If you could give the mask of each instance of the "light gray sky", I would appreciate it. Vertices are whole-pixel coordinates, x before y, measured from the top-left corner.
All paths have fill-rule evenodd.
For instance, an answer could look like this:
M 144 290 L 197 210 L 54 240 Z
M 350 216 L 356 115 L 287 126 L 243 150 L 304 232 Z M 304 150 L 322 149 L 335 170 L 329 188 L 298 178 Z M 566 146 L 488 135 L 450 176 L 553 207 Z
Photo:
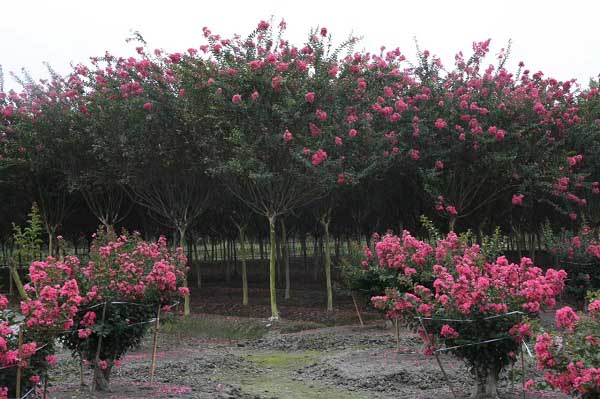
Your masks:
M 288 22 L 288 35 L 295 43 L 303 40 L 311 27 L 325 25 L 339 42 L 351 33 L 364 36 L 362 47 L 375 51 L 383 44 L 389 48 L 400 47 L 401 51 L 412 59 L 415 53 L 413 37 L 418 37 L 421 49 L 439 55 L 448 67 L 453 63 L 455 52 L 462 50 L 469 55 L 472 42 L 492 38 L 491 62 L 495 63 L 493 56 L 513 38 L 511 66 L 523 60 L 532 71 L 542 70 L 547 75 L 562 80 L 576 78 L 586 87 L 590 77 L 600 74 L 600 3 L 592 0 L 530 0 L 477 1 L 461 0 L 396 0 L 392 1 L 352 0 L 327 1 L 323 0 L 231 0 L 227 1 L 177 0 L 106 0 L 98 1 L 74 0 L 2 0 L 0 4 L 0 62 L 5 72 L 6 88 L 18 87 L 7 74 L 25 67 L 37 78 L 47 76 L 43 62 L 47 61 L 59 72 L 68 72 L 70 62 L 87 62 L 90 55 L 102 55 L 106 49 L 114 54 L 127 55 L 133 53 L 133 46 L 124 42 L 132 30 L 140 30 L 151 48 L 160 47 L 172 52 L 185 50 L 203 44 L 202 27 L 207 25 L 213 32 L 228 36 L 234 33 L 248 34 L 260 20 L 274 15 L 277 21 L 282 17 Z

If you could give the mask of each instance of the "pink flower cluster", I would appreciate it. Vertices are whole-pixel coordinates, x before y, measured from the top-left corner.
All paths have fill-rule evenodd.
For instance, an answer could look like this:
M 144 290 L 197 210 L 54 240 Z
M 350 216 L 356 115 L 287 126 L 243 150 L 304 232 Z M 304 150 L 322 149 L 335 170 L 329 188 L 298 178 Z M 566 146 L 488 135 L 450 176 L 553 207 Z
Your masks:
M 317 166 L 324 162 L 327 159 L 328 155 L 323 149 L 318 149 L 313 155 L 311 161 L 311 162 L 313 166 Z
M 389 233 L 383 236 L 380 241 L 376 243 L 375 248 L 379 265 L 380 267 L 389 268 L 396 268 L 401 270 L 403 274 L 410 277 L 417 272 L 417 269 L 423 269 L 427 262 L 432 260 L 433 248 L 428 244 L 413 237 L 409 232 L 405 230 L 401 237 Z
M 593 398 L 600 396 L 600 368 L 597 360 L 600 353 L 600 300 L 595 299 L 588 307 L 589 315 L 578 315 L 568 306 L 557 311 L 555 319 L 557 326 L 566 329 L 566 334 L 552 335 L 546 332 L 538 336 L 535 345 L 535 352 L 538 369 L 545 371 L 544 376 L 547 383 L 552 387 L 574 397 Z

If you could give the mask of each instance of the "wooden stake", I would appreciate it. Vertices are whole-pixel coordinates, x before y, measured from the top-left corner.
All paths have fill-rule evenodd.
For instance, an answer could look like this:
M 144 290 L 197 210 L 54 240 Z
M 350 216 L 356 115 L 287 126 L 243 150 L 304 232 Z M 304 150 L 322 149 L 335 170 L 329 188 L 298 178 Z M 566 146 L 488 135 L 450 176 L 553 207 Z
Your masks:
M 92 382 L 90 388 L 90 392 L 94 392 L 95 388 L 95 380 L 99 365 L 101 349 L 103 336 L 100 333 L 98 340 L 98 345 L 96 353 L 95 360 L 94 369 L 92 377 Z M 104 303 L 101 322 L 102 328 L 104 328 L 106 313 L 108 304 L 108 300 Z
M 523 343 L 521 343 L 520 350 L 521 361 L 522 373 L 522 395 L 523 399 L 525 399 L 526 395 L 525 382 L 525 369 L 524 360 Z
M 362 317 L 359 309 L 357 305 L 356 296 L 354 292 L 351 292 L 351 294 L 355 309 L 360 322 L 361 328 L 365 326 L 364 325 Z
M 161 305 L 159 304 L 158 306 L 155 325 L 153 340 L 153 347 L 151 364 L 150 371 L 150 384 L 153 384 L 156 365 L 156 359 L 158 340 L 158 335 L 160 324 L 160 315 Z
M 24 325 L 21 325 L 19 329 L 18 338 L 18 361 L 16 379 L 16 398 L 21 398 L 21 390 L 22 368 L 21 364 L 22 358 L 23 335 Z

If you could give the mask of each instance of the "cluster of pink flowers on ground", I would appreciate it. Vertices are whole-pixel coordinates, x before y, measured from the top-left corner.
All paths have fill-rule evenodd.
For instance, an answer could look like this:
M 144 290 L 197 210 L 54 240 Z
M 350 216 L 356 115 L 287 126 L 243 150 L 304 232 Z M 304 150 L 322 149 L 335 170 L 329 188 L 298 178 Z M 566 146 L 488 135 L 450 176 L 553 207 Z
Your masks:
M 544 371 L 545 382 L 553 388 L 575 397 L 594 398 L 600 396 L 600 366 L 597 359 L 600 352 L 600 299 L 595 299 L 588 306 L 588 315 L 578 315 L 569 306 L 558 310 L 555 317 L 556 325 L 565 333 L 550 334 L 546 332 L 538 336 L 535 345 L 535 352 L 538 368 Z

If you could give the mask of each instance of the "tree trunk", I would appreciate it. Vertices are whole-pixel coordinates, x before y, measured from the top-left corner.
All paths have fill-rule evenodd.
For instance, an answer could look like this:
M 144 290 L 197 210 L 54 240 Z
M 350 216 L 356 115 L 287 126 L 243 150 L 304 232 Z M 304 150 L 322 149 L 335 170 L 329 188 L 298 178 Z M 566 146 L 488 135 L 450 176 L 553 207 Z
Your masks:
M 306 235 L 304 234 L 302 235 L 301 244 L 301 251 L 302 251 L 304 270 L 306 274 L 307 271 L 307 248 Z
M 53 247 L 54 235 L 54 231 L 48 229 L 48 232 L 47 230 L 49 240 L 48 243 L 48 256 L 53 256 Z
M 269 215 L 268 218 L 269 222 L 270 234 L 270 254 L 269 261 L 270 292 L 271 310 L 272 314 L 271 319 L 274 320 L 278 320 L 279 318 L 277 303 L 276 280 L 276 219 L 275 215 Z
M 313 241 L 313 279 L 314 281 L 318 281 L 319 262 L 320 258 L 319 244 L 318 240 L 316 236 L 314 236 Z
M 278 282 L 281 287 L 283 273 L 281 272 L 282 266 L 282 259 L 281 236 L 277 234 L 276 235 L 276 260 L 277 270 L 276 270 L 278 278 Z
M 449 221 L 449 231 L 453 232 L 455 228 L 456 218 L 455 216 L 450 216 Z
M 289 258 L 289 254 L 287 238 L 286 229 L 284 219 L 280 221 L 282 231 L 281 240 L 281 246 L 282 258 L 284 268 L 285 276 L 285 299 L 290 299 L 290 279 Z
M 263 260 L 265 256 L 264 255 L 264 249 L 263 238 L 261 235 L 259 238 L 259 247 L 260 259 Z
M 18 292 L 22 300 L 27 300 L 28 298 L 27 292 L 25 290 L 22 282 L 18 273 L 18 271 L 16 263 L 11 259 L 10 261 L 9 259 L 9 271 L 12 278 L 12 282 L 17 289 Z
M 197 240 L 194 240 L 192 244 L 192 249 L 195 259 L 196 265 L 195 263 L 196 275 L 196 285 L 198 289 L 201 288 L 201 280 L 200 263 L 201 263 L 198 250 Z
M 94 374 L 94 382 L 95 390 L 105 392 L 109 390 L 110 377 L 112 366 L 109 365 L 106 369 L 103 370 L 99 367 L 95 367 Z
M 240 257 L 242 268 L 242 278 L 243 300 L 243 305 L 246 306 L 248 305 L 248 293 L 247 270 L 246 260 L 245 237 L 245 226 L 238 226 L 240 238 Z
M 185 248 L 185 239 L 186 229 L 187 228 L 183 227 L 178 229 L 179 231 L 179 247 L 184 248 Z M 190 295 L 188 294 L 184 296 L 184 316 L 186 317 L 190 315 Z M 183 287 L 188 288 L 188 280 L 187 271 L 185 271 L 184 274 Z
M 327 300 L 327 311 L 333 311 L 333 297 L 332 293 L 331 270 L 330 241 L 329 230 L 329 225 L 331 220 L 329 214 L 321 218 L 321 223 L 324 229 L 324 265 L 326 282 Z
M 481 368 L 472 370 L 475 381 L 475 385 L 471 397 L 473 399 L 497 399 L 497 388 L 500 370 L 496 368 Z

